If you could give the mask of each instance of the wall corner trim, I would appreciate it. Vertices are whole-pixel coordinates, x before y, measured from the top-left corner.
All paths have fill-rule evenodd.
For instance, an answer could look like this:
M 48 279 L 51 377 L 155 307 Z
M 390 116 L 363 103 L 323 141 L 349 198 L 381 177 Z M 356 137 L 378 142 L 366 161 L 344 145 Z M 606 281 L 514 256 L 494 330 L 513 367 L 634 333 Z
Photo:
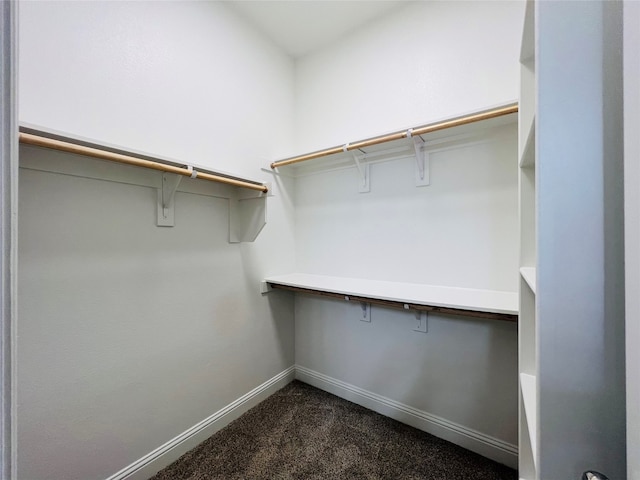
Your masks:
M 328 376 L 302 366 L 296 365 L 294 378 L 386 416 L 448 441 L 500 463 L 518 469 L 518 450 L 517 446 L 429 413 Z
M 250 409 L 295 379 L 295 366 L 291 366 L 203 420 L 111 476 L 105 480 L 146 480 L 221 429 Z

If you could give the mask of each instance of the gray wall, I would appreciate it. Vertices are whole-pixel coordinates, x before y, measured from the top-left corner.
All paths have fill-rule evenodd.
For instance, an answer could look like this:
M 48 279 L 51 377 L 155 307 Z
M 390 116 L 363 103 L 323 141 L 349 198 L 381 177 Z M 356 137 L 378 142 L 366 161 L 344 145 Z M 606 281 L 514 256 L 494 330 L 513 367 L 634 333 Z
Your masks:
M 269 300 L 259 294 L 259 281 L 266 276 L 294 270 L 293 209 L 290 197 L 280 188 L 288 181 L 276 182 L 267 203 L 268 223 L 254 244 L 228 244 L 228 191 L 201 181 L 184 180 L 176 196 L 176 225 L 172 228 L 155 227 L 158 174 L 27 147 L 21 149 L 20 244 L 18 351 L 18 479 L 85 480 L 109 477 L 293 365 L 293 300 L 286 296 Z M 20 121 L 268 182 L 272 177 L 259 171 L 266 161 L 291 148 L 293 133 L 293 61 L 219 2 L 52 2 L 23 2 L 20 11 Z M 245 129 L 257 127 L 250 137 Z
M 640 342 L 640 298 L 637 294 L 640 289 L 640 188 L 640 166 L 638 162 L 640 155 L 640 92 L 638 88 L 640 81 L 640 54 L 636 48 L 640 41 L 640 3 L 629 1 L 624 3 L 624 44 L 625 144 L 625 222 L 626 330 L 627 418 L 627 479 L 632 480 L 640 480 L 640 439 L 640 362 L 640 351 L 637 347 Z
M 0 303 L 0 441 L 0 479 L 10 479 L 15 467 L 15 447 L 13 435 L 15 431 L 15 398 L 13 394 L 14 366 L 13 358 L 17 304 L 17 230 L 18 144 L 15 134 L 18 122 L 17 109 L 17 11 L 18 7 L 16 2 L 3 2 L 0 6 L 0 196 Z
M 371 165 L 371 193 L 358 194 L 356 168 L 303 176 L 296 180 L 296 258 L 298 272 L 509 291 L 517 291 L 518 265 L 516 128 L 506 128 L 500 141 L 431 154 L 431 186 L 416 188 L 414 180 L 415 161 L 410 158 Z M 524 2 L 413 2 L 355 31 L 352 35 L 300 59 L 297 64 L 296 143 L 301 152 L 344 143 L 517 100 L 518 92 L 518 60 Z M 371 324 L 357 321 L 359 305 L 300 297 L 296 301 L 296 363 L 335 380 L 453 422 L 514 447 L 517 442 L 517 326 L 485 321 L 433 316 L 427 334 L 412 331 L 416 320 L 412 314 L 373 307 Z M 500 459 L 514 463 L 514 453 Z
M 517 129 L 515 123 L 484 132 L 482 136 L 455 142 L 445 151 L 430 154 L 431 186 L 415 187 L 415 159 L 411 157 L 371 165 L 371 192 L 357 194 L 357 177 L 353 169 L 330 171 L 301 177 L 296 180 L 296 236 L 298 269 L 309 273 L 490 290 L 515 291 L 517 275 Z M 413 313 L 372 306 L 371 323 L 359 321 L 360 306 L 338 301 L 297 296 L 296 301 L 296 364 L 317 373 L 400 403 L 476 432 L 483 453 L 515 467 L 517 438 L 517 327 L 515 323 L 429 314 L 428 333 L 415 332 L 416 319 Z M 511 455 L 488 446 L 494 439 L 511 447 Z M 465 438 L 453 436 L 448 439 L 465 442 Z M 463 444 L 468 448 L 478 448 L 478 444 Z
M 263 299 L 251 277 L 258 274 L 250 253 L 241 244 L 228 244 L 228 201 L 218 191 L 198 180 L 182 186 L 196 193 L 177 192 L 175 228 L 155 227 L 156 189 L 144 186 L 145 180 L 159 173 L 112 165 L 33 147 L 21 147 L 20 196 L 20 257 L 18 362 L 19 479 L 102 479 L 143 456 L 293 364 L 293 312 L 290 298 Z M 131 171 L 124 178 L 139 185 L 76 176 L 89 162 L 104 179 L 124 169 Z M 72 175 L 46 171 L 80 162 Z
M 314 371 L 462 426 L 513 445 L 517 444 L 517 325 L 511 322 L 485 320 L 468 317 L 428 315 L 428 334 L 414 331 L 416 321 L 414 313 L 372 306 L 371 323 L 359 321 L 360 305 L 340 301 L 298 296 L 296 300 L 296 363 Z

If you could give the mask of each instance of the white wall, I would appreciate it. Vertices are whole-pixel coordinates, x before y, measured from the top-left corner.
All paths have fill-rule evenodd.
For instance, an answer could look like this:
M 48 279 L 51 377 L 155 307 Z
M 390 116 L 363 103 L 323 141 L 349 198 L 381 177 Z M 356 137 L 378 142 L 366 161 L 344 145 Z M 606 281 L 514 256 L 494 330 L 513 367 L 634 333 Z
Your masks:
M 412 156 L 399 160 L 375 164 L 370 167 L 371 193 L 358 193 L 358 178 L 355 168 L 296 178 L 296 254 L 298 271 L 311 273 L 470 288 L 516 291 L 518 247 L 517 242 L 517 168 L 514 160 L 517 150 L 517 126 L 513 124 L 495 130 L 478 145 L 458 144 L 454 149 L 430 154 L 430 186 L 415 187 L 415 160 Z
M 517 130 L 514 125 L 501 127 L 493 142 L 431 155 L 431 186 L 415 187 L 413 158 L 371 165 L 371 193 L 357 193 L 357 180 L 354 170 L 342 170 L 296 178 L 296 245 L 298 270 L 311 273 L 495 290 L 516 291 L 517 272 Z M 429 315 L 429 333 L 414 332 L 415 315 L 373 306 L 371 324 L 358 321 L 358 305 L 299 296 L 296 300 L 296 364 L 458 424 L 511 445 L 517 445 L 517 325 L 512 323 L 446 316 Z M 494 458 L 515 465 L 515 459 L 494 451 Z
M 291 143 L 294 81 L 292 60 L 247 25 L 220 2 L 64 2 L 25 2 L 21 3 L 20 48 L 20 120 L 140 150 L 253 177 L 268 159 L 277 158 Z
M 296 132 L 296 147 L 299 152 L 310 151 L 426 123 L 507 102 L 516 101 L 518 97 L 518 60 L 524 2 L 508 1 L 437 1 L 433 2 L 413 2 L 395 12 L 365 26 L 332 46 L 299 59 L 297 63 Z
M 275 196 L 268 199 L 268 223 L 255 244 L 228 244 L 228 205 L 212 186 L 199 193 L 177 192 L 175 228 L 155 227 L 156 192 L 147 186 L 158 173 L 105 164 L 91 168 L 101 180 L 56 173 L 70 165 L 77 173 L 87 164 L 72 156 L 23 146 L 20 185 L 20 257 L 18 367 L 18 479 L 105 479 L 294 364 L 293 303 L 289 297 L 264 298 L 259 295 L 259 282 L 265 275 L 293 271 L 293 208 L 283 180 L 274 186 Z M 181 2 L 23 2 L 20 13 L 20 120 L 267 181 L 272 176 L 260 174 L 259 167 L 292 145 L 293 63 L 218 3 Z M 118 170 L 121 182 L 106 181 L 101 172 Z M 137 186 L 133 180 L 141 176 L 148 179 Z
M 299 272 L 512 291 L 517 291 L 517 130 L 513 124 L 496 130 L 492 142 L 431 154 L 431 186 L 415 187 L 412 158 L 371 165 L 371 193 L 358 193 L 355 169 L 328 172 L 296 178 L 296 258 Z M 515 100 L 518 86 L 518 62 L 523 4 L 515 2 L 416 2 L 368 26 L 335 45 L 297 61 L 296 144 L 301 152 L 348 142 Z M 431 315 L 428 334 L 411 331 L 416 321 L 412 314 L 374 307 L 371 324 L 356 321 L 358 307 L 339 302 L 299 297 L 296 301 L 296 364 L 444 419 L 508 444 L 517 445 L 517 331 L 516 324 Z M 515 456 L 507 458 L 496 451 L 494 457 L 515 465 Z
M 640 156 L 640 139 L 637 134 L 640 129 L 640 95 L 637 87 L 640 80 L 640 55 L 636 47 L 640 41 L 640 3 L 627 1 L 624 4 L 624 74 L 625 116 L 624 137 L 625 159 L 624 169 L 625 183 L 625 265 L 626 296 L 625 300 L 626 312 L 626 358 L 627 430 L 627 479 L 632 480 L 640 480 L 640 456 L 636 454 L 640 449 L 640 372 L 640 352 L 637 347 L 640 342 L 640 299 L 637 294 L 640 289 L 640 198 L 638 186 L 640 185 L 640 169 L 637 161 Z

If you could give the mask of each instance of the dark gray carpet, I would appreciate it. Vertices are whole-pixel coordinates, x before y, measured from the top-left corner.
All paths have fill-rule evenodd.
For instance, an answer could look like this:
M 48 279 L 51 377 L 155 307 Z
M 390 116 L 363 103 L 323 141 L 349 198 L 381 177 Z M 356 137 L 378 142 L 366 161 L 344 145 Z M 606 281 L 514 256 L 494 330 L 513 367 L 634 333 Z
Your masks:
M 252 409 L 154 476 L 152 480 L 257 479 L 349 479 L 510 480 L 517 479 L 516 471 L 440 439 L 298 381 L 294 381 Z

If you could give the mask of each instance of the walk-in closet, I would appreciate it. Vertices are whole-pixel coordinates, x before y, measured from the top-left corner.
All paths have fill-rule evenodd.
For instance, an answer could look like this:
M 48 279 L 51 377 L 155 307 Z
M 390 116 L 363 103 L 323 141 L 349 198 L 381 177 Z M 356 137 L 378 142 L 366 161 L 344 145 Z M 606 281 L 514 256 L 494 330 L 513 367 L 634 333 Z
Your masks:
M 623 22 L 631 39 L 640 29 L 640 14 L 625 2 L 503 1 L 73 1 L 19 2 L 4 11 L 16 40 L 3 50 L 18 56 L 5 77 L 18 83 L 3 99 L 16 107 L 8 133 L 17 154 L 12 268 L 13 294 L 9 360 L 6 480 L 137 480 L 177 478 L 360 478 L 481 478 L 543 480 L 601 479 L 640 479 L 627 455 L 638 429 L 626 400 L 634 392 L 625 361 L 625 230 L 632 236 L 637 220 L 625 220 L 625 126 L 639 124 L 633 110 L 623 117 L 626 92 L 635 70 L 623 70 Z M 185 460 L 218 463 L 235 455 L 251 463 L 244 471 L 188 467 Z M 278 432 L 267 455 L 254 444 L 261 426 Z M 325 422 L 338 411 L 352 422 L 331 439 Z M 406 466 L 424 456 L 429 468 Z M 276 414 L 294 423 L 279 426 Z

